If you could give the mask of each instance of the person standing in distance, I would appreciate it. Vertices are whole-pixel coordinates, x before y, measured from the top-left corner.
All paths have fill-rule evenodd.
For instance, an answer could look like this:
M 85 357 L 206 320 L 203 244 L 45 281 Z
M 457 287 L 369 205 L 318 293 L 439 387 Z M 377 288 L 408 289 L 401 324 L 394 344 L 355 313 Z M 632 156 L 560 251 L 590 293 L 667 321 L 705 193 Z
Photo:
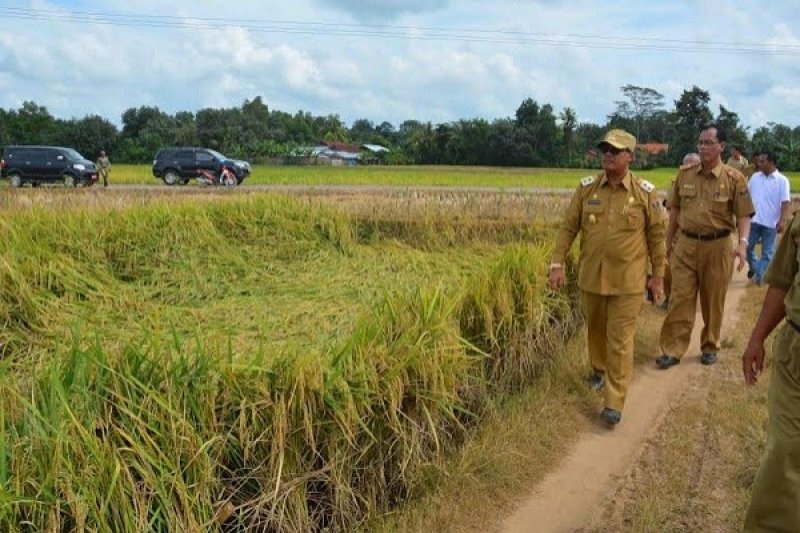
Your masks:
M 744 156 L 744 149 L 741 145 L 737 145 L 733 147 L 731 156 L 727 160 L 726 164 L 744 174 L 746 169 L 749 167 L 749 162 Z M 749 178 L 749 175 L 744 176 Z
M 100 155 L 96 161 L 96 165 L 98 170 L 99 176 L 103 181 L 104 187 L 108 187 L 108 179 L 111 167 L 109 159 L 106 155 L 105 151 L 101 150 Z
M 581 301 L 588 328 L 588 349 L 593 371 L 588 380 L 591 387 L 597 390 L 604 389 L 604 407 L 600 416 L 611 428 L 620 422 L 627 390 L 633 371 L 633 348 L 636 320 L 643 300 L 642 287 L 647 286 L 656 301 L 663 295 L 663 279 L 665 263 L 664 213 L 653 185 L 630 172 L 629 165 L 633 161 L 636 138 L 624 130 L 613 129 L 608 131 L 598 145 L 602 158 L 603 173 L 583 178 L 573 194 L 558 234 L 550 266 L 549 281 L 551 289 L 558 290 L 565 284 L 564 260 L 576 236 L 580 233 L 581 242 L 578 272 L 578 285 L 581 291 Z M 653 275 L 645 283 L 648 257 L 652 263 Z
M 717 361 L 726 292 L 733 272 L 734 260 L 738 261 L 738 271 L 744 267 L 751 217 L 754 211 L 746 179 L 740 172 L 722 163 L 721 156 L 725 147 L 726 134 L 723 128 L 715 123 L 703 127 L 698 137 L 698 149 L 702 163 L 679 170 L 668 196 L 669 222 L 667 232 L 667 250 L 672 276 L 672 290 L 670 307 L 661 329 L 659 342 L 661 353 L 656 359 L 658 368 L 667 369 L 678 364 L 688 347 L 694 323 L 698 295 L 704 324 L 701 334 L 701 364 L 710 365 Z M 738 230 L 739 241 L 732 251 L 729 237 L 734 229 Z
M 764 341 L 785 317 L 786 321 L 774 339 L 767 407 L 769 417 L 766 448 L 753 484 L 750 504 L 746 515 L 744 532 L 785 531 L 797 531 L 800 527 L 800 425 L 800 251 L 800 218 L 795 214 L 778 246 L 774 260 L 768 268 L 764 280 L 769 286 L 758 319 L 742 357 L 742 368 L 746 385 L 753 385 L 764 368 Z
M 788 220 L 790 203 L 790 185 L 788 179 L 778 171 L 775 154 L 770 151 L 760 151 L 755 154 L 755 164 L 759 171 L 753 174 L 748 183 L 748 187 L 755 209 L 755 214 L 752 219 L 747 250 L 747 255 L 749 267 L 748 278 L 753 278 L 756 285 L 761 285 L 763 277 L 775 251 L 777 234 L 782 232 Z M 761 255 L 757 258 L 755 252 L 755 246 L 761 242 Z

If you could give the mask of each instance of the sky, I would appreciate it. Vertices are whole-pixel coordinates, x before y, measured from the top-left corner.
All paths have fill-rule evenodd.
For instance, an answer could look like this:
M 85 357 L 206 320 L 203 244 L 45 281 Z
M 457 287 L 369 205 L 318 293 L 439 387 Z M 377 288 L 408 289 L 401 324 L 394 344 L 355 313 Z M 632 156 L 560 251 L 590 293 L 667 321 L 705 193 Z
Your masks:
M 512 117 L 524 98 L 551 104 L 557 113 L 569 106 L 575 110 L 580 122 L 603 123 L 623 97 L 619 87 L 628 84 L 653 88 L 664 95 L 668 109 L 684 90 L 697 86 L 710 92 L 713 112 L 723 105 L 739 114 L 743 123 L 753 129 L 771 122 L 800 126 L 800 13 L 795 0 L 755 1 L 690 0 L 658 1 L 463 0 L 172 0 L 38 1 L 0 2 L 0 108 L 19 108 L 24 101 L 34 101 L 61 119 L 97 114 L 119 124 L 123 110 L 144 105 L 157 106 L 166 112 L 195 111 L 205 107 L 233 107 L 259 96 L 272 109 L 339 115 L 348 125 L 360 118 L 395 124 L 410 119 L 439 123 L 462 119 Z

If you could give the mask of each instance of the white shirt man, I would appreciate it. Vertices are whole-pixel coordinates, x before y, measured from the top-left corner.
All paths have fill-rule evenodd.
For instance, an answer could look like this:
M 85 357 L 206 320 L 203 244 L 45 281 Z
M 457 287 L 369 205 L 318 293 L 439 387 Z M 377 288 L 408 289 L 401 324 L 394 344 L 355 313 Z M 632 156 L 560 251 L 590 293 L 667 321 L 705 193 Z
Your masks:
M 749 268 L 748 273 L 748 278 L 755 278 L 755 283 L 760 285 L 764 274 L 774 253 L 777 234 L 783 231 L 788 219 L 790 200 L 790 189 L 789 180 L 777 170 L 774 154 L 766 152 L 756 155 L 755 164 L 759 171 L 752 176 L 748 184 L 749 191 L 756 211 L 752 219 L 747 251 Z M 755 257 L 755 247 L 760 240 L 762 251 L 760 259 Z

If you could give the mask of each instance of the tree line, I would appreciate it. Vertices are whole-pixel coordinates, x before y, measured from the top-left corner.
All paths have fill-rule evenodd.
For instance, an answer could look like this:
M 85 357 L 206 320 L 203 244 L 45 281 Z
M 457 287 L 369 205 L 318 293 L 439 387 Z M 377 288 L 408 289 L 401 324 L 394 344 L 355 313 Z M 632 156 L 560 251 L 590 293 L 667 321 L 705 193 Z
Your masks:
M 800 128 L 770 122 L 751 132 L 741 124 L 738 114 L 720 105 L 715 114 L 709 106 L 710 93 L 698 87 L 685 90 L 669 109 L 663 95 L 652 88 L 627 85 L 621 87 L 621 97 L 604 125 L 579 121 L 576 111 L 569 107 L 557 112 L 552 105 L 527 98 L 517 108 L 515 116 L 491 120 L 475 118 L 436 124 L 409 119 L 396 126 L 386 121 L 377 124 L 367 119 L 356 119 L 349 127 L 335 114 L 316 116 L 303 110 L 293 114 L 269 108 L 260 97 L 244 101 L 241 106 L 226 108 L 204 108 L 195 113 L 184 111 L 169 114 L 152 105 L 127 109 L 121 116 L 121 129 L 105 118 L 95 115 L 65 120 L 52 116 L 46 108 L 28 101 L 18 109 L 0 109 L 0 144 L 39 144 L 71 146 L 91 159 L 103 149 L 118 163 L 143 163 L 151 161 L 156 151 L 163 146 L 187 145 L 210 147 L 230 156 L 258 162 L 301 160 L 313 145 L 322 140 L 364 144 L 380 144 L 392 150 L 385 156 L 386 163 L 555 167 L 585 167 L 599 164 L 589 153 L 604 130 L 614 127 L 622 128 L 636 135 L 640 143 L 664 143 L 669 145 L 669 151 L 656 155 L 642 152 L 637 156 L 638 167 L 677 165 L 685 153 L 694 151 L 699 125 L 713 121 L 723 124 L 728 131 L 729 145 L 743 145 L 747 154 L 756 149 L 766 149 L 777 153 L 781 169 L 800 170 Z

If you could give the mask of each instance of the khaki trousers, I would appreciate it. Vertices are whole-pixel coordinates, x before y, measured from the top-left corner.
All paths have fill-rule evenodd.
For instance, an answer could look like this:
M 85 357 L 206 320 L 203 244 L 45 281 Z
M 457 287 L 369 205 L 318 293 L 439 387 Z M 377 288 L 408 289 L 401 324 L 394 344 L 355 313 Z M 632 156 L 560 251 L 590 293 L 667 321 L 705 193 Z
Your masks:
M 595 371 L 605 375 L 605 407 L 622 411 L 628 387 L 632 378 L 633 370 L 633 352 L 636 321 L 643 301 L 643 293 L 607 296 L 581 291 L 581 299 L 587 325 L 588 350 L 592 366 Z
M 670 260 L 672 278 L 669 310 L 662 326 L 659 340 L 661 353 L 681 359 L 688 347 L 694 323 L 698 295 L 704 324 L 701 334 L 701 352 L 719 352 L 725 298 L 733 270 L 732 246 L 730 238 L 722 238 L 712 241 L 703 241 L 692 239 L 681 234 L 678 239 Z
M 800 335 L 789 324 L 784 324 L 777 334 L 774 344 L 771 382 L 768 397 L 768 408 L 769 416 L 767 446 L 754 482 L 750 506 L 746 516 L 744 532 L 800 532 Z

